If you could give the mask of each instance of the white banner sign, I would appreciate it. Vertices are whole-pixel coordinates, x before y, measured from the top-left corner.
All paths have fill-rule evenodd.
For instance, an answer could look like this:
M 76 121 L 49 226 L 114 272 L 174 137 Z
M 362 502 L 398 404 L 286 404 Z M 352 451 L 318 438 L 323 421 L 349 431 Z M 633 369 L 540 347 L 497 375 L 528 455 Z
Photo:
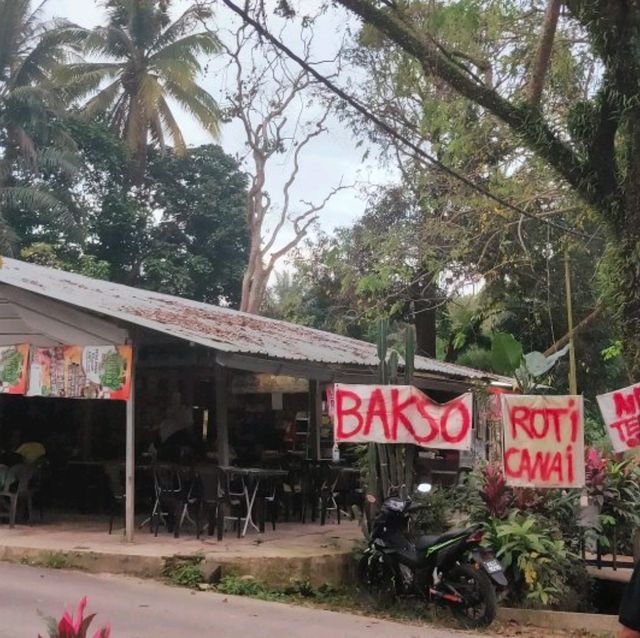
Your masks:
M 470 450 L 473 415 L 473 398 L 471 393 L 466 393 L 445 404 L 435 402 L 413 386 L 383 386 L 335 384 L 334 426 L 336 442 L 364 442 L 413 444 L 427 448 Z
M 607 432 L 612 442 L 613 447 L 616 452 L 622 452 L 640 446 L 640 383 L 613 392 L 597 396 L 597 399 Z
M 524 487 L 582 487 L 585 483 L 583 416 L 582 396 L 506 395 L 502 395 L 502 411 L 504 431 L 504 473 L 508 485 Z

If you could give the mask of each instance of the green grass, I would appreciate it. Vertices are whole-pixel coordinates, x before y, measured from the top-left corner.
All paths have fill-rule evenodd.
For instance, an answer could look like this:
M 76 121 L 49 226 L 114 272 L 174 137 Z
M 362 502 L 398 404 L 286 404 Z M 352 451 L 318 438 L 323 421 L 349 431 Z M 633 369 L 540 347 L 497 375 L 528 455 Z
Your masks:
M 60 569 L 69 568 L 70 564 L 67 556 L 62 552 L 48 552 L 40 558 L 33 558 L 25 556 L 20 559 L 20 564 L 38 567 L 43 567 L 51 569 Z
M 195 589 L 204 581 L 202 571 L 200 565 L 204 558 L 203 556 L 180 557 L 176 556 L 167 559 L 163 573 L 164 577 L 173 585 Z

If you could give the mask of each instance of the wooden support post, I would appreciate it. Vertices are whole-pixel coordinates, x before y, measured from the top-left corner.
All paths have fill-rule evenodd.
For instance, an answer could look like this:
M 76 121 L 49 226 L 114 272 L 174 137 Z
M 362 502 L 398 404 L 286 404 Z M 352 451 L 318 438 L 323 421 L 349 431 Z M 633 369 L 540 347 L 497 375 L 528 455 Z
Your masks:
M 217 436 L 217 441 L 218 461 L 221 466 L 226 466 L 230 465 L 230 455 L 229 440 L 228 419 L 227 386 L 228 372 L 225 367 L 215 364 L 215 400 L 216 404 L 215 415 L 215 420 Z
M 575 346 L 573 322 L 572 301 L 571 282 L 570 259 L 568 249 L 565 252 L 565 283 L 566 303 L 568 327 L 569 341 L 570 346 L 569 351 L 569 389 L 571 395 L 577 395 L 577 378 L 576 363 Z
M 134 349 L 131 374 L 131 385 L 130 396 L 126 404 L 126 448 L 125 471 L 125 530 L 126 540 L 131 543 L 134 539 L 135 521 L 135 398 L 136 346 L 133 344 Z
M 309 443 L 310 455 L 313 460 L 321 459 L 320 430 L 322 415 L 322 396 L 320 382 L 316 380 L 309 380 Z

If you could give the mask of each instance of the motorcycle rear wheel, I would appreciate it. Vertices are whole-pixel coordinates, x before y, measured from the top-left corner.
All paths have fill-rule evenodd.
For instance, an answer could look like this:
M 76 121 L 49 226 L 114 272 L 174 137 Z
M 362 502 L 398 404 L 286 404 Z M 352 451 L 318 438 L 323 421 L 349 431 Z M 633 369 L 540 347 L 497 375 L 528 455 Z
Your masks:
M 358 592 L 368 604 L 377 609 L 388 609 L 396 602 L 396 579 L 394 571 L 387 558 L 380 554 L 364 554 L 359 562 L 357 569 Z
M 484 571 L 476 569 L 471 565 L 466 564 L 456 566 L 446 575 L 446 581 L 455 588 L 465 601 L 461 604 L 452 606 L 453 615 L 467 628 L 477 628 L 489 626 L 495 618 L 497 611 L 497 602 L 495 590 L 488 576 Z

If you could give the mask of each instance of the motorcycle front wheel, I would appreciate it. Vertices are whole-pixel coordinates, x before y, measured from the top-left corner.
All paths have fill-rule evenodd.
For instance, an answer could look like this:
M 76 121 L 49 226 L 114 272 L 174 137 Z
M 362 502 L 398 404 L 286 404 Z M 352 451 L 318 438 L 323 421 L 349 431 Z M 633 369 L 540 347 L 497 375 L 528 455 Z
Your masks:
M 471 565 L 466 564 L 456 566 L 446 575 L 446 582 L 455 588 L 463 599 L 463 603 L 451 606 L 454 615 L 466 628 L 476 628 L 489 626 L 495 618 L 497 611 L 497 602 L 495 590 L 488 576 L 484 571 L 476 569 Z
M 386 609 L 393 605 L 396 599 L 396 582 L 395 573 L 388 559 L 381 554 L 375 553 L 365 553 L 358 563 L 357 571 L 358 591 L 365 601 L 377 609 Z

